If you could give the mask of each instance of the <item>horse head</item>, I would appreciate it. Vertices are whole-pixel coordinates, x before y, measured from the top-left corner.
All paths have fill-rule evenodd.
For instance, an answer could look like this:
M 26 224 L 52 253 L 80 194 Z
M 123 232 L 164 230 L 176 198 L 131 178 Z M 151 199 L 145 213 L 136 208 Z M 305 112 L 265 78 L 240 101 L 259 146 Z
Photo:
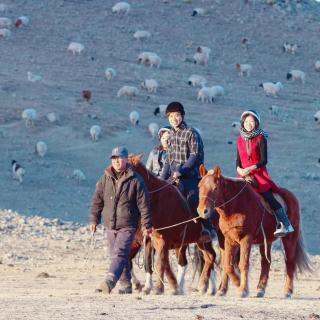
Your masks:
M 214 169 L 207 171 L 203 164 L 200 168 L 200 174 L 202 178 L 199 184 L 199 204 L 197 209 L 198 213 L 201 218 L 206 219 L 210 218 L 214 210 L 215 203 L 219 195 L 219 191 L 222 183 L 223 178 L 221 174 L 221 170 L 219 166 L 216 166 Z

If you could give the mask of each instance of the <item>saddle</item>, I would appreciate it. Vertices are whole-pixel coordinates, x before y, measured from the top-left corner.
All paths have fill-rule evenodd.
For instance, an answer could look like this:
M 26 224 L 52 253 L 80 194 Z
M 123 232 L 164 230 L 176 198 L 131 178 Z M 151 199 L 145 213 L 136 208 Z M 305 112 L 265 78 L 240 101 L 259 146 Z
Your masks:
M 263 196 L 257 193 L 260 199 L 260 201 L 263 207 L 269 214 L 274 215 L 274 211 L 270 206 L 268 202 L 262 197 Z M 287 207 L 286 203 L 279 193 L 273 193 L 273 195 L 277 201 L 281 204 L 282 208 L 287 212 Z

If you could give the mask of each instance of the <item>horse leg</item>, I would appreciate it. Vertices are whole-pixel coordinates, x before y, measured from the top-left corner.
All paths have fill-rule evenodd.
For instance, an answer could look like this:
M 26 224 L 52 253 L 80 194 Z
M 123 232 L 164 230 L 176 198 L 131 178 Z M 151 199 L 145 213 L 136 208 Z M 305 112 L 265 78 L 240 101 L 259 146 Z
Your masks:
M 151 292 L 152 288 L 152 271 L 153 273 L 152 266 L 153 268 L 152 263 L 154 255 L 154 250 L 151 241 L 152 240 L 148 237 L 147 236 L 144 245 L 145 246 L 144 248 L 145 260 L 144 258 L 145 263 L 144 266 L 146 275 L 145 276 L 145 283 L 143 292 L 146 294 L 148 294 Z
M 236 287 L 240 287 L 240 279 L 238 275 L 236 274 L 233 263 L 233 258 L 235 253 L 238 246 L 236 243 L 232 242 L 228 239 L 225 239 L 225 250 L 223 262 L 224 262 L 223 267 L 224 265 L 224 271 L 228 277 L 229 277 Z
M 224 267 L 224 259 L 225 251 L 224 249 L 220 249 L 221 262 L 220 263 L 222 271 L 221 276 L 221 282 L 219 286 L 219 289 L 217 293 L 218 296 L 225 296 L 228 290 L 228 287 L 229 279 Z
M 271 263 L 271 243 L 267 243 L 266 253 L 265 250 L 265 246 L 264 244 L 260 244 L 259 248 L 261 257 L 261 270 L 259 282 L 257 288 L 257 297 L 264 297 L 265 293 L 265 289 L 266 289 L 269 276 L 270 267 Z M 267 256 L 266 258 L 266 254 L 267 252 Z
M 248 296 L 249 294 L 248 282 L 249 262 L 250 255 L 252 243 L 252 237 L 249 235 L 245 235 L 240 241 L 240 260 L 239 265 L 241 280 L 240 278 L 239 297 L 243 298 Z
M 214 276 L 213 278 L 210 277 L 212 272 L 216 255 L 211 243 L 207 243 L 199 242 L 197 244 L 203 255 L 204 260 L 204 264 L 202 272 L 200 276 L 198 287 L 198 291 L 202 293 L 202 294 L 206 293 L 207 289 L 208 289 L 209 279 L 212 281 L 214 280 Z M 215 284 L 214 287 L 211 283 L 212 287 L 210 289 L 212 294 L 215 293 Z
M 139 280 L 134 273 L 133 268 L 133 259 L 135 258 L 141 247 L 141 244 L 138 238 L 137 233 L 132 244 L 130 253 L 129 266 L 132 278 L 132 281 L 134 285 L 134 289 L 138 291 L 141 291 L 142 287 L 142 285 Z
M 155 258 L 155 270 L 157 277 L 156 285 L 154 290 L 155 294 L 162 294 L 164 291 L 164 279 L 165 263 L 165 259 L 166 251 L 168 252 L 165 248 L 165 244 L 162 238 L 153 238 L 152 240 L 152 244 L 155 249 L 156 253 Z
M 178 273 L 177 280 L 179 293 L 183 294 L 184 292 L 185 273 L 187 268 L 187 263 L 186 252 L 187 246 L 183 246 L 179 248 L 177 248 L 175 249 L 175 253 L 177 258 L 178 264 Z
M 296 231 L 293 233 L 288 235 L 282 239 L 283 244 L 284 246 L 286 270 L 286 280 L 284 290 L 284 296 L 287 298 L 291 298 L 291 297 L 293 293 L 293 286 L 294 274 L 296 270 L 296 263 L 295 258 L 296 248 L 297 244 Z
M 171 288 L 171 294 L 175 294 L 174 295 L 181 293 L 179 291 L 177 280 L 173 272 L 172 271 L 169 260 L 169 251 L 167 247 L 165 247 L 163 251 L 163 257 L 164 269 L 166 276 L 167 279 Z

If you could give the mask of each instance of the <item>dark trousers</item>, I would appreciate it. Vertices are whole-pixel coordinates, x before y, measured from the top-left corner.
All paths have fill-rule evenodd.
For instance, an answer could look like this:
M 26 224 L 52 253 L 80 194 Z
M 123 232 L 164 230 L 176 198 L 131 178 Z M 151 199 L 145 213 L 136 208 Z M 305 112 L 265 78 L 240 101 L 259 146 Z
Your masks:
M 199 191 L 198 187 L 199 179 L 197 178 L 183 178 L 179 180 L 179 182 L 178 187 L 182 194 L 184 195 L 188 202 L 192 210 L 193 215 L 197 217 L 197 209 L 199 202 Z
M 261 194 L 265 200 L 266 201 L 268 202 L 270 206 L 273 210 L 277 210 L 281 208 L 282 208 L 281 204 L 276 200 L 271 190 L 269 190 Z
M 111 261 L 107 274 L 107 278 L 111 278 L 112 281 L 115 285 L 118 280 L 126 284 L 129 284 L 131 280 L 131 274 L 129 262 L 129 257 L 132 243 L 135 235 L 136 229 L 134 228 L 124 228 L 117 230 L 113 230 L 107 229 L 107 236 L 108 248 Z

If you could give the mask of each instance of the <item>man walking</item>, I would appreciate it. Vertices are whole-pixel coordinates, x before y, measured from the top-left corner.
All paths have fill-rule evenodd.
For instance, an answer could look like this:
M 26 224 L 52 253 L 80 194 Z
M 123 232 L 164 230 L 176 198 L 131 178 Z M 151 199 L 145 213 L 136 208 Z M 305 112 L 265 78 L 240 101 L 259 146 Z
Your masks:
M 111 261 L 105 280 L 100 286 L 99 291 L 109 294 L 116 284 L 120 278 L 121 288 L 118 293 L 132 293 L 131 274 L 129 264 L 129 256 L 132 242 L 141 218 L 141 225 L 145 233 L 152 233 L 152 225 L 149 200 L 148 194 L 142 177 L 132 170 L 131 166 L 128 163 L 128 150 L 124 147 L 120 146 L 113 149 L 111 155 L 111 165 L 105 170 L 104 174 L 96 184 L 96 189 L 93 196 L 90 215 L 91 229 L 92 233 L 96 231 L 96 227 L 101 221 L 102 216 L 107 229 L 107 239 Z

